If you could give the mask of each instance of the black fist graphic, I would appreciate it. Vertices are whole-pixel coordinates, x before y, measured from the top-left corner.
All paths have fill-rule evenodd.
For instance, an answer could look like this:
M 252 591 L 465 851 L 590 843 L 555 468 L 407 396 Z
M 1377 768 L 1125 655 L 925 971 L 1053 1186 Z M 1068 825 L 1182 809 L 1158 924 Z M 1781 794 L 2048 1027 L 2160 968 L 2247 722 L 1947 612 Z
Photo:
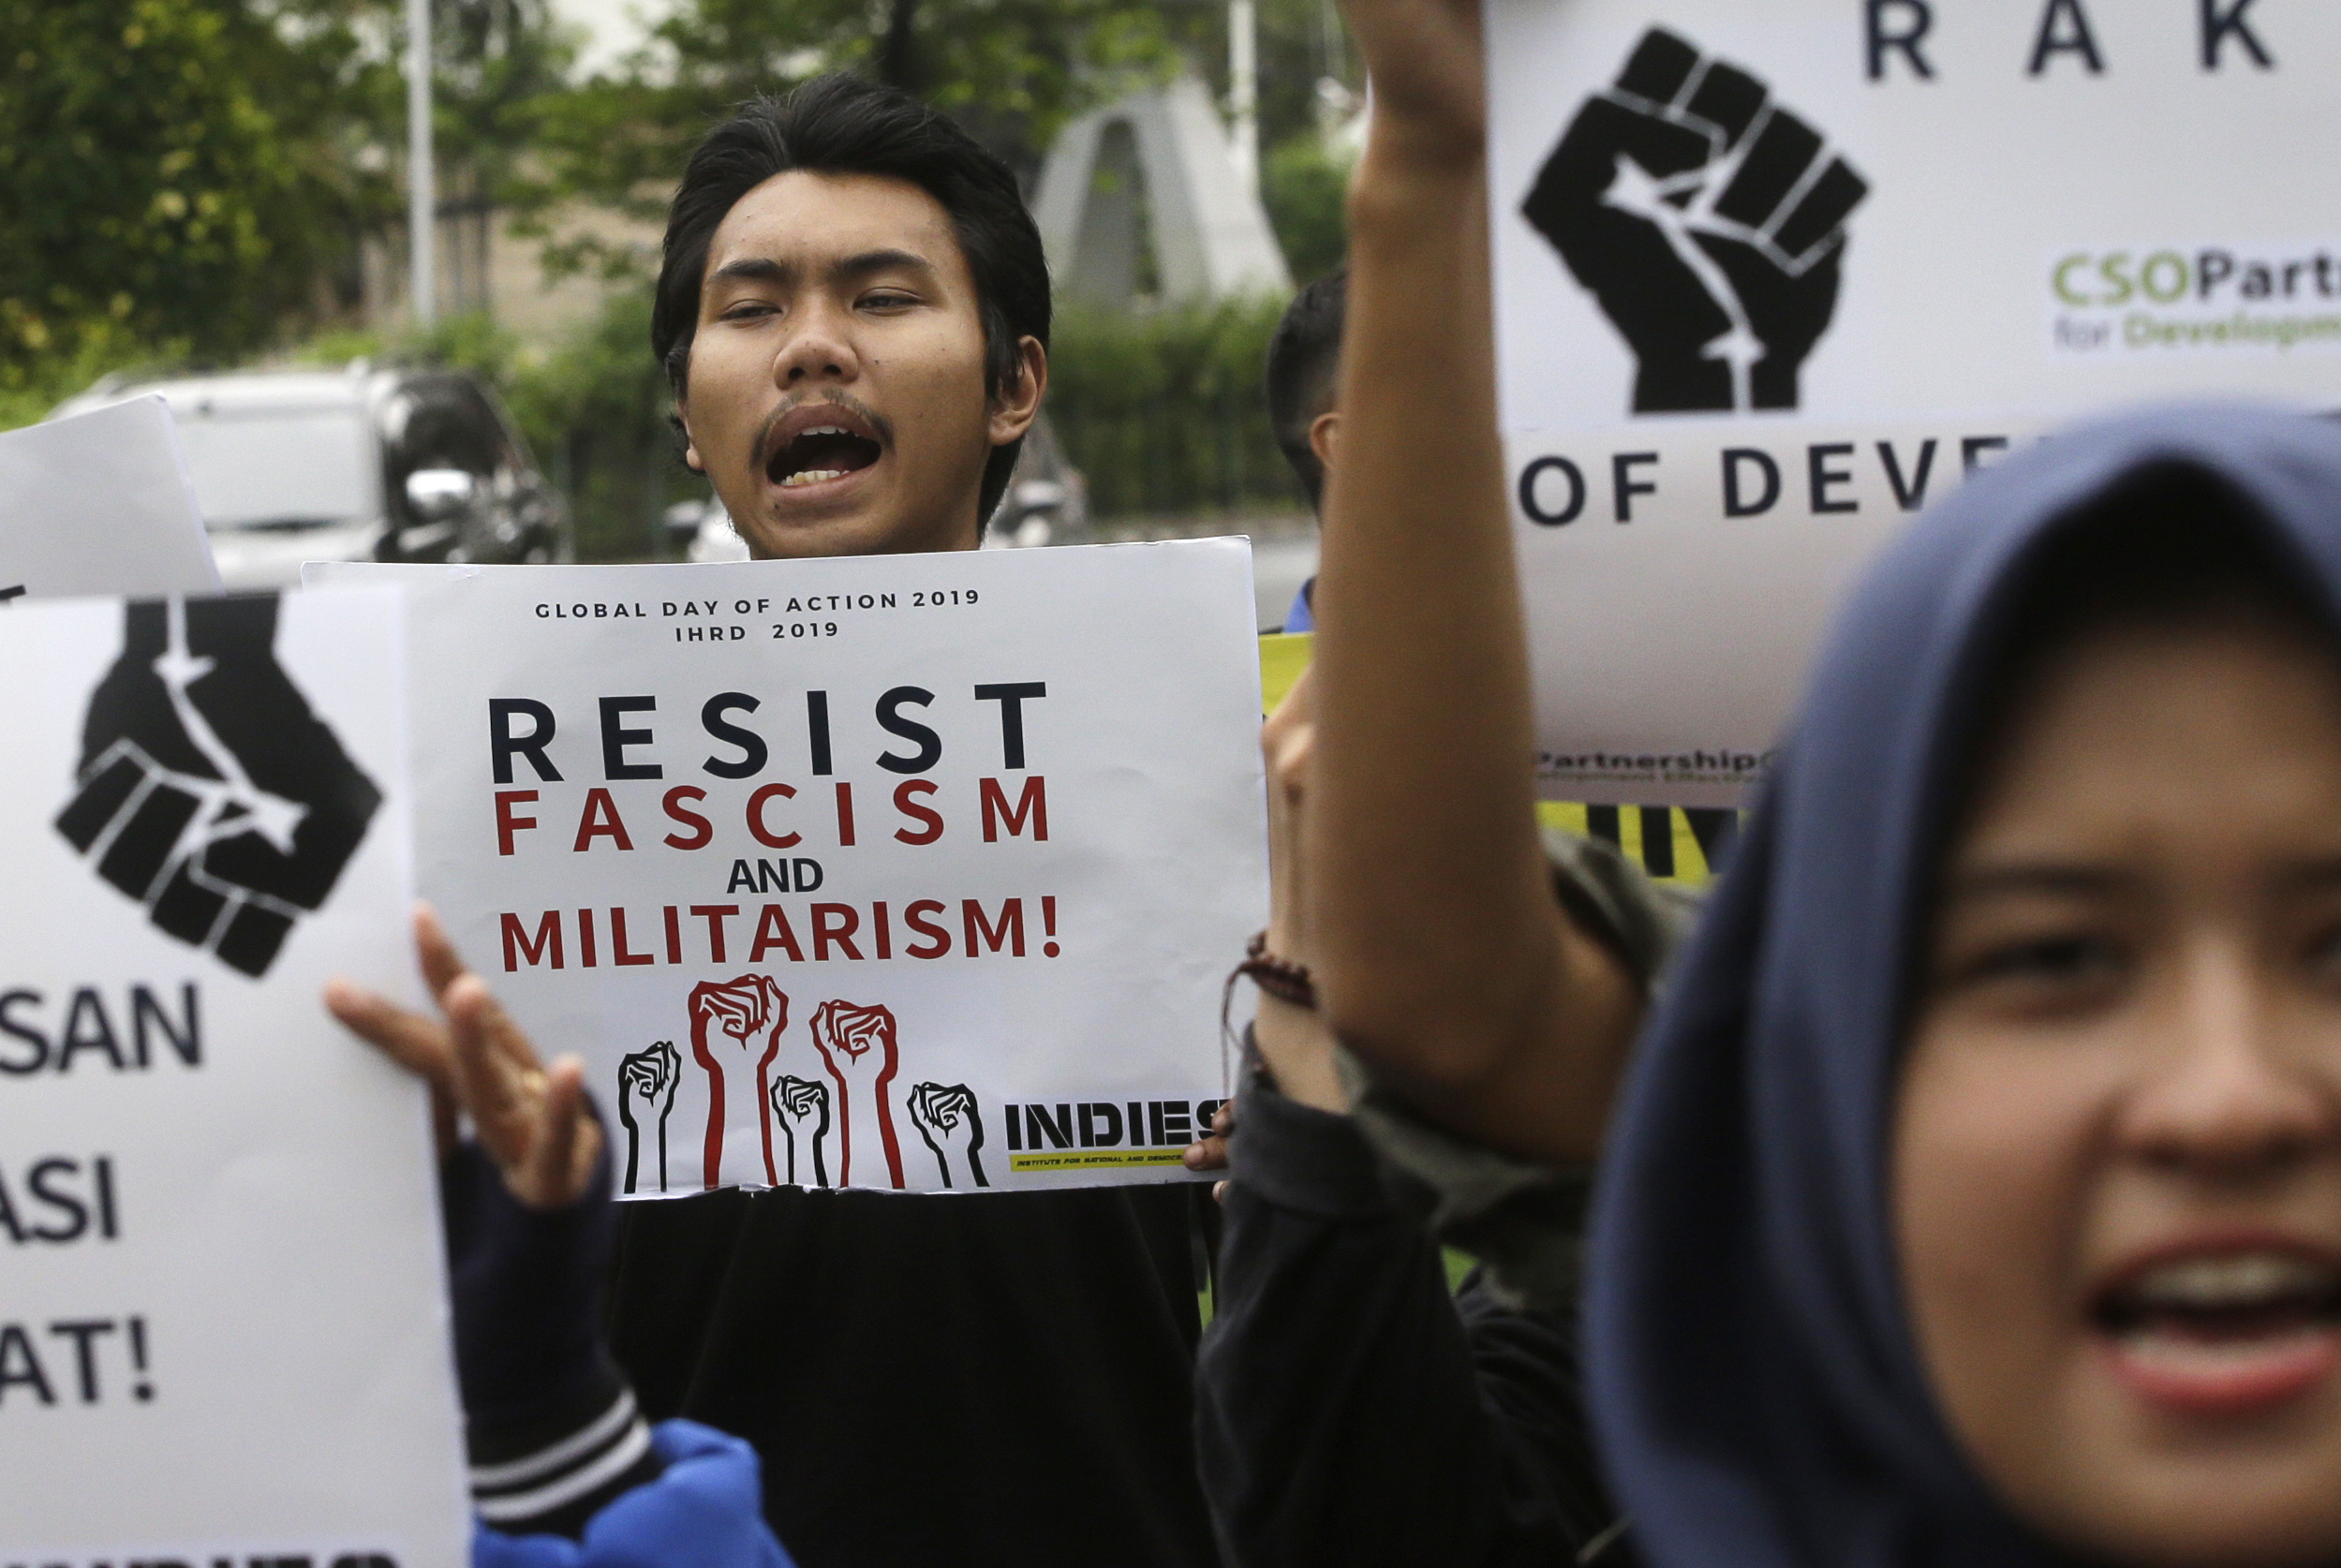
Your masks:
M 1613 85 L 1584 102 L 1522 203 L 1523 215 L 1554 245 L 1579 284 L 1590 289 L 1639 360 L 1632 405 L 1637 412 L 1794 408 L 1800 366 L 1832 318 L 1848 218 L 1869 186 L 1842 158 L 1826 155 L 1820 134 L 1771 100 L 1765 84 L 1662 29 L 1646 33 Z
M 140 602 L 126 606 L 124 651 L 92 695 L 84 724 L 79 790 L 54 824 L 74 848 L 91 856 L 103 879 L 146 907 L 154 925 L 253 977 L 266 972 L 299 915 L 319 909 L 361 843 L 382 795 L 308 706 L 273 654 L 278 601 L 271 595 L 212 600 Z
M 967 1085 L 945 1086 L 925 1081 L 914 1086 L 909 1101 L 910 1117 L 937 1160 L 943 1187 L 954 1187 L 954 1169 L 979 1187 L 989 1186 L 979 1158 L 985 1140 L 978 1098 Z

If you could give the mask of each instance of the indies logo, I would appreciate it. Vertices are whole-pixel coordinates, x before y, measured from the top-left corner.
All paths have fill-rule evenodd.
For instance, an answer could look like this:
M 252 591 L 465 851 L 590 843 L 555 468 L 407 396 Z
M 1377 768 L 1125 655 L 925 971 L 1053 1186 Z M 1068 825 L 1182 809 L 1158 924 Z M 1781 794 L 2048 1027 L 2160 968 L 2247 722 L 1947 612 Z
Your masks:
M 59 832 L 94 863 L 100 877 L 143 906 L 156 927 L 255 978 L 267 971 L 299 916 L 320 908 L 360 844 L 383 796 L 311 710 L 273 653 L 278 601 L 273 596 L 196 601 L 141 602 L 126 606 L 123 652 L 92 694 L 86 714 L 77 792 L 54 822 Z
M 1834 315 L 1847 218 L 1867 194 L 1868 185 L 1808 124 L 1772 101 L 1765 83 L 1661 29 L 1645 34 L 1612 86 L 1593 95 L 1578 110 L 1523 202 L 1522 214 L 1553 244 L 1578 283 L 1591 291 L 1638 360 L 1632 402 L 1636 413 L 1796 408 L 1800 368 Z

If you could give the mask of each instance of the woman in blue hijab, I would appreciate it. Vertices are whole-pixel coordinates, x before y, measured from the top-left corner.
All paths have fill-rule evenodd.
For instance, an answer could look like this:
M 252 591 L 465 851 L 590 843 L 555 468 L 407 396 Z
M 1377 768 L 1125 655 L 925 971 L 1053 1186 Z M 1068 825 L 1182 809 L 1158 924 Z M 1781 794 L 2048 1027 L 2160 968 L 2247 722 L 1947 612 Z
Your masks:
M 2136 416 L 2057 437 L 2007 462 L 1921 519 L 1885 554 L 1844 611 L 1780 766 L 1641 1046 L 1612 1127 L 1592 1249 L 1587 1332 L 1592 1406 L 1610 1476 L 1648 1561 L 1759 1568 L 2052 1563 L 2315 1563 L 2341 1559 L 2341 426 L 2230 408 Z

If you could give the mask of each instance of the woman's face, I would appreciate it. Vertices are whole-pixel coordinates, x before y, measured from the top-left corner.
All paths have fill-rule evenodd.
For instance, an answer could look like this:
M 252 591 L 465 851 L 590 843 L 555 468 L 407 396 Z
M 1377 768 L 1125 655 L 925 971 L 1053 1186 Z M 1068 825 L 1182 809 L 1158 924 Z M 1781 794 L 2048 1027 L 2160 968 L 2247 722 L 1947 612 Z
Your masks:
M 2341 673 L 2332 654 L 2301 635 L 2245 628 L 2241 616 L 2213 626 L 2104 632 L 2051 661 L 2022 701 L 1948 861 L 1897 1108 L 1892 1171 L 1900 1261 L 1919 1349 L 1943 1410 L 1974 1464 L 2019 1515 L 2066 1545 L 2132 1563 L 2303 1563 L 2341 1560 Z

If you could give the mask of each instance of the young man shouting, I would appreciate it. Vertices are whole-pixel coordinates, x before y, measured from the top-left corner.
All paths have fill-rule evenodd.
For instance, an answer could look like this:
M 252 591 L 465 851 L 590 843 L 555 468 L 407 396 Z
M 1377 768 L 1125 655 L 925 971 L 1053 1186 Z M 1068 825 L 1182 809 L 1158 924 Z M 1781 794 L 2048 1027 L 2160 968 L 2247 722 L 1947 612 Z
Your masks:
M 932 1196 L 818 1190 L 729 1191 L 624 1208 L 610 1309 L 613 1347 L 651 1417 L 687 1416 L 750 1440 L 763 1457 L 768 1519 L 801 1564 L 1202 1565 L 1216 1561 L 1192 1455 L 1190 1375 L 1198 1324 L 1189 1225 L 1199 1187 Z M 745 106 L 695 151 L 673 204 L 656 301 L 652 344 L 672 380 L 689 465 L 706 474 L 755 556 L 763 558 L 974 549 L 1046 387 L 1050 285 L 1038 235 L 1009 170 L 947 121 L 896 93 L 836 76 Z

